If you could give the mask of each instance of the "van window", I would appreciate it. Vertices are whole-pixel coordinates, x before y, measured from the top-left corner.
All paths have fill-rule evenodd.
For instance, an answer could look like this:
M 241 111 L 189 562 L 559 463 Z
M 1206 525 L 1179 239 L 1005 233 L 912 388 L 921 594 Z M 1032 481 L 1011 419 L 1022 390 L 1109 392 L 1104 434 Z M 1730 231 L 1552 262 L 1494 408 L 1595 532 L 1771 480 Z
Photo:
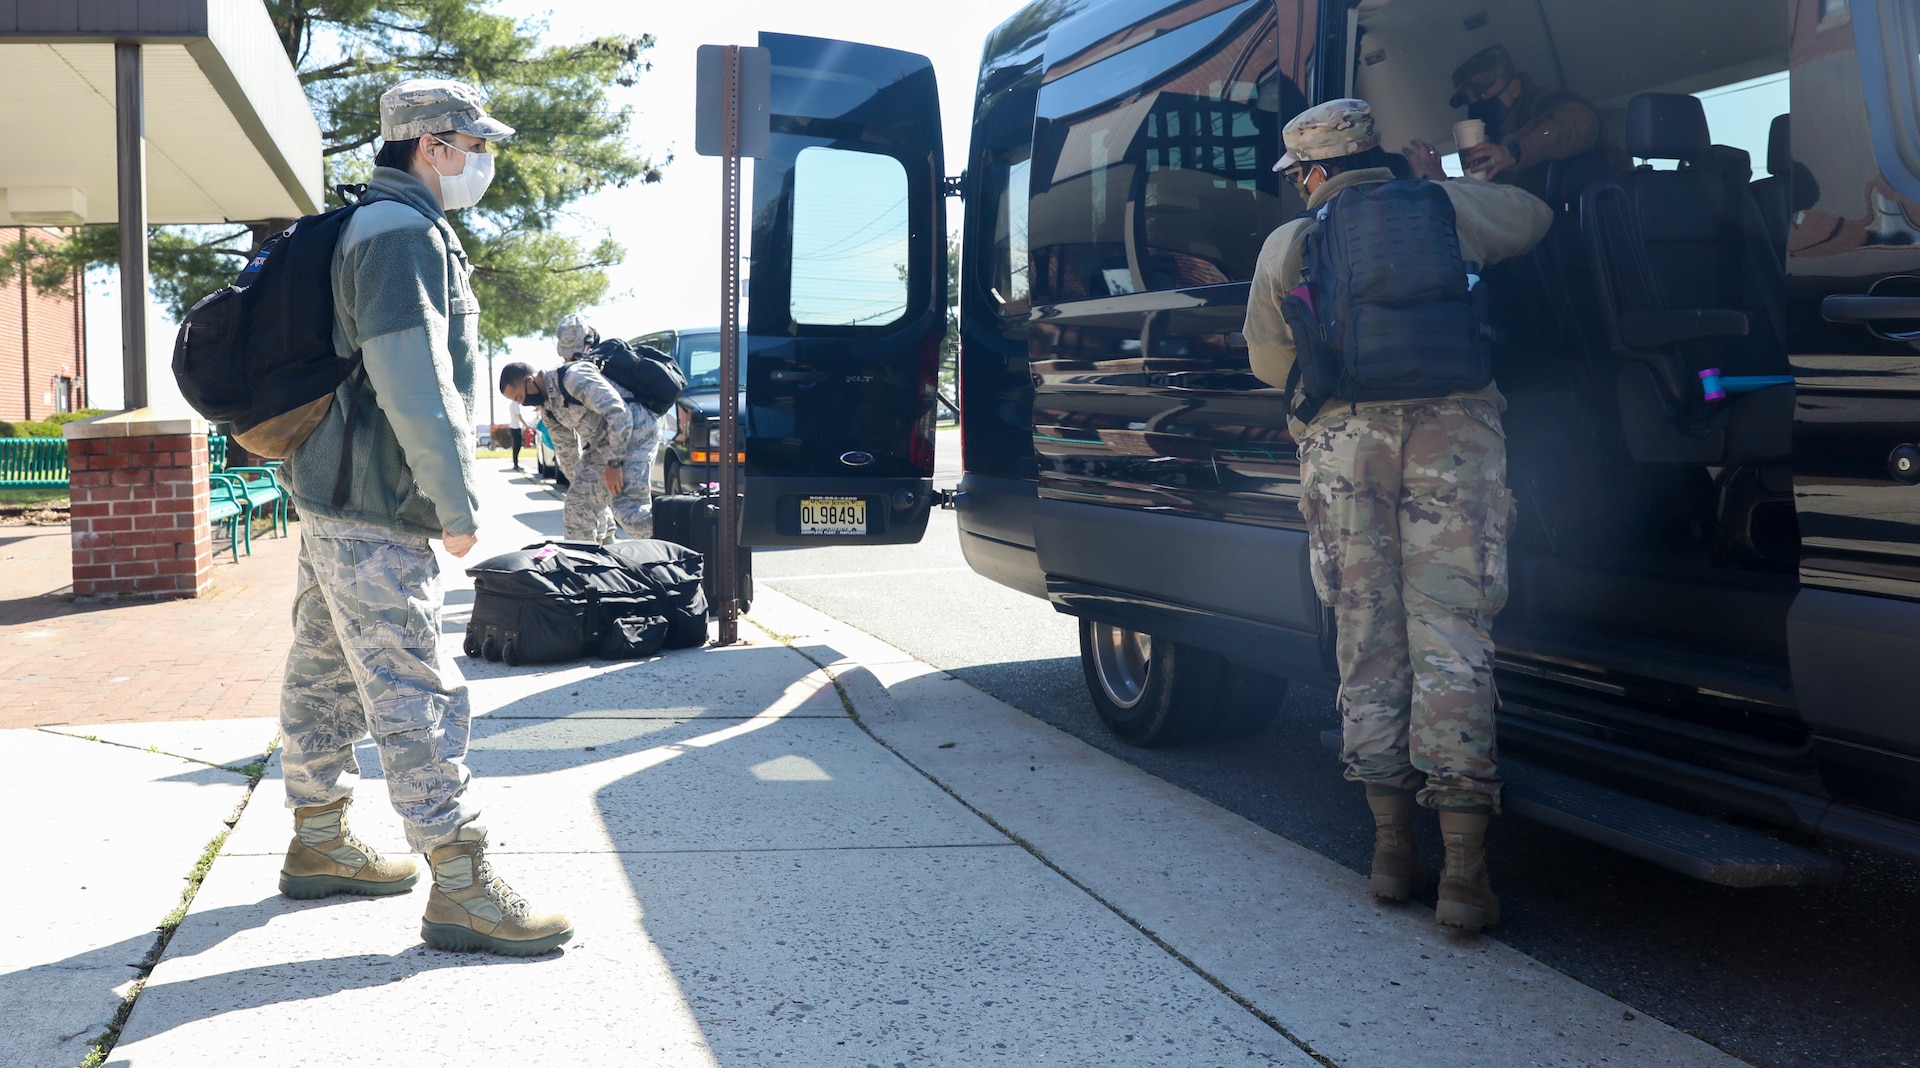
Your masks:
M 1030 189 L 1031 159 L 1021 158 L 1014 162 L 995 161 L 995 174 L 988 178 L 988 188 L 996 192 L 993 241 L 990 257 L 988 285 L 1002 315 L 1024 315 L 1029 307 L 1030 285 L 1028 201 Z
M 909 226 L 907 173 L 900 162 L 887 155 L 822 147 L 808 147 L 799 154 L 794 169 L 790 316 L 801 325 L 883 327 L 897 322 L 905 315 L 908 301 Z
M 1265 236 L 1285 219 L 1279 177 L 1270 170 L 1278 158 L 1281 109 L 1304 104 L 1299 88 L 1280 76 L 1278 36 L 1271 3 L 1253 0 L 1211 14 L 1056 78 L 1040 90 L 1032 171 L 1031 248 L 1034 300 L 1056 302 L 1250 280 Z
M 720 377 L 720 335 L 716 333 L 683 334 L 680 340 L 679 360 L 688 379 L 686 389 L 690 391 L 718 388 Z M 746 379 L 746 361 L 743 349 L 739 365 L 739 378 L 743 389 Z
M 1920 200 L 1920 95 L 1920 78 L 1916 78 L 1915 57 L 1920 55 L 1920 12 L 1913 4 L 1888 0 L 1853 0 L 1866 10 L 1860 12 L 1868 33 L 1877 22 L 1880 40 L 1879 54 L 1869 54 L 1864 45 L 1860 57 L 1868 107 L 1874 127 L 1873 141 L 1882 175 L 1909 199 Z M 1845 8 L 1834 16 L 1823 11 L 1823 25 L 1845 15 Z

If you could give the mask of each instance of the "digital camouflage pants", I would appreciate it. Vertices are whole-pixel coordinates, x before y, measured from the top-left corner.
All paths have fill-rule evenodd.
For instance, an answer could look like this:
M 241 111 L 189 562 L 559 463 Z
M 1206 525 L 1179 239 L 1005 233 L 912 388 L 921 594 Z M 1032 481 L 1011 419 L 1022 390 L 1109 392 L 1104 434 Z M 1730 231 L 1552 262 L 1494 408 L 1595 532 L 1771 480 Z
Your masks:
M 353 746 L 370 732 L 375 740 L 392 805 L 404 821 L 409 847 L 421 852 L 448 842 L 479 813 L 466 796 L 470 773 L 465 764 L 472 715 L 465 685 L 451 685 L 438 655 L 443 601 L 438 565 L 426 539 L 377 525 L 309 515 L 303 517 L 292 645 L 287 664 L 281 705 L 282 759 L 289 808 L 323 806 L 352 793 L 360 770 Z
M 652 534 L 650 477 L 653 445 L 650 439 L 644 447 L 630 451 L 624 467 L 625 482 L 621 494 L 610 494 L 604 480 L 604 459 L 591 452 L 582 455 L 565 495 L 562 514 L 564 539 L 605 543 L 612 540 L 615 523 L 632 538 L 650 538 Z
M 1495 743 L 1492 620 L 1506 601 L 1508 584 L 1506 544 L 1511 508 L 1500 414 L 1492 401 L 1455 399 L 1376 405 L 1324 414 L 1301 435 L 1302 503 L 1310 540 L 1311 570 L 1318 594 L 1336 616 L 1344 758 L 1349 780 L 1419 792 L 1419 801 L 1433 808 L 1498 808 L 1500 786 Z

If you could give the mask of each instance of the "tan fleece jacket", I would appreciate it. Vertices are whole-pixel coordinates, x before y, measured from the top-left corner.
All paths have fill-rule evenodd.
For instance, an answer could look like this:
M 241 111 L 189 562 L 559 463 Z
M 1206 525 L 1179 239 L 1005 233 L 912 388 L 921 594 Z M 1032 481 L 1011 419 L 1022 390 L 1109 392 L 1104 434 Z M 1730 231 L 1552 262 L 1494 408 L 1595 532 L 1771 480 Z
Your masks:
M 1553 216 L 1547 204 L 1519 187 L 1460 178 L 1443 184 L 1456 213 L 1456 227 L 1464 260 L 1483 267 L 1524 254 L 1546 236 Z M 1254 374 L 1268 384 L 1284 388 L 1296 358 L 1294 340 L 1280 308 L 1283 296 L 1301 280 L 1304 238 L 1316 220 L 1301 217 L 1276 229 L 1264 242 L 1251 288 L 1244 331 Z M 1316 210 L 1339 193 L 1354 186 L 1392 180 L 1392 173 L 1383 167 L 1342 173 L 1321 184 L 1308 201 L 1308 211 Z M 1484 390 L 1456 396 L 1481 397 L 1505 406 L 1495 385 Z M 1322 407 L 1322 415 L 1351 405 L 1333 397 Z

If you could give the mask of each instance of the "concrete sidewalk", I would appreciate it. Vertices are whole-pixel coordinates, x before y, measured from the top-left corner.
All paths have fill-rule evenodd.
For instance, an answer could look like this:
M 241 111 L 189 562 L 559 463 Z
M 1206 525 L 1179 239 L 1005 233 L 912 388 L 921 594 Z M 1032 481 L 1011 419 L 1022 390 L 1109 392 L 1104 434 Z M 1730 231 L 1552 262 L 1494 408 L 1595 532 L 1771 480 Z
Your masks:
M 478 711 L 471 761 L 500 871 L 539 906 L 569 910 L 580 933 L 562 952 L 522 961 L 427 951 L 417 939 L 424 889 L 394 898 L 284 902 L 274 886 L 290 826 L 273 762 L 255 766 L 275 732 L 271 719 L 0 731 L 0 804 L 44 817 L 0 832 L 4 856 L 37 858 L 27 898 L 48 922 L 0 947 L 0 1064 L 77 1065 L 203 849 L 239 814 L 106 1062 L 138 1068 L 218 1064 L 797 1065 L 1713 1065 L 1739 1062 L 1491 940 L 1444 936 L 1424 909 L 1375 906 L 1357 875 L 1100 752 L 797 602 L 762 590 L 743 646 L 678 652 L 644 662 L 513 669 L 460 659 Z M 479 559 L 556 527 L 558 505 L 535 486 L 490 475 Z M 379 848 L 404 851 L 369 745 L 354 825 Z M 470 592 L 451 562 L 447 653 L 455 656 Z

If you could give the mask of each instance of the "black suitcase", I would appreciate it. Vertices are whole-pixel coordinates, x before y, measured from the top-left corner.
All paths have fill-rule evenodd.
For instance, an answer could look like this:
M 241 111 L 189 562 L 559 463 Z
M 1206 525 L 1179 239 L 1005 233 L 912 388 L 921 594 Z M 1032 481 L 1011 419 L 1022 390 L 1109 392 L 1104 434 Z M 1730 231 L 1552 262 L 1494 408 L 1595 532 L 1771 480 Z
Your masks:
M 592 655 L 610 660 L 652 655 L 663 645 L 680 649 L 705 642 L 706 606 L 700 583 L 704 563 L 697 552 L 663 541 L 636 541 L 605 547 L 590 543 L 549 542 L 492 558 L 467 569 L 475 584 L 475 600 L 463 647 L 469 657 L 520 663 L 562 661 Z
M 717 547 L 719 520 L 718 495 L 672 495 L 655 497 L 652 511 L 655 538 L 693 549 L 708 560 L 713 560 Z M 739 546 L 736 569 L 740 611 L 750 610 L 753 594 L 752 556 L 751 547 Z M 709 605 L 717 612 L 714 568 L 709 565 L 703 578 L 703 585 Z

